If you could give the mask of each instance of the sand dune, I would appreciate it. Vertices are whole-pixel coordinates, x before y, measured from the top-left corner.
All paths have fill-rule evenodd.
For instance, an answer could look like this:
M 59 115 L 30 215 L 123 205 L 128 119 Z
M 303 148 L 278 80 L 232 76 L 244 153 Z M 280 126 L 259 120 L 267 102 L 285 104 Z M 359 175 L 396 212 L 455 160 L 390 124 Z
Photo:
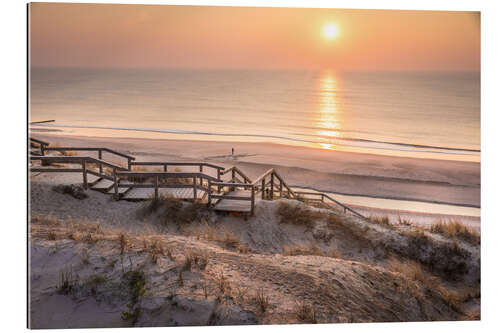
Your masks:
M 312 322 L 357 322 L 451 320 L 479 318 L 479 245 L 459 239 L 448 239 L 436 234 L 424 233 L 408 226 L 387 226 L 310 207 L 292 200 L 260 201 L 253 217 L 246 220 L 236 215 L 220 215 L 207 211 L 198 219 L 188 222 L 168 219 L 170 212 L 160 210 L 149 215 L 138 214 L 143 204 L 114 200 L 102 193 L 87 191 L 90 197 L 81 200 L 53 191 L 51 187 L 61 182 L 71 182 L 69 175 L 43 174 L 31 178 L 30 272 L 31 326 L 35 328 L 252 324 L 266 324 Z M 279 215 L 280 205 L 296 206 L 313 214 L 302 224 L 295 224 Z M 143 278 L 144 286 L 130 288 L 130 278 L 135 274 Z

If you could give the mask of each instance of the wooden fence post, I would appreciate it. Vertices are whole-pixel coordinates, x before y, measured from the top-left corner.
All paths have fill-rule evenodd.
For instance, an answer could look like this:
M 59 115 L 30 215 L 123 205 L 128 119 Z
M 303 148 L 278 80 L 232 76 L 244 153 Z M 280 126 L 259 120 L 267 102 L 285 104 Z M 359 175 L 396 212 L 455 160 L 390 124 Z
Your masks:
M 154 194 L 155 200 L 158 200 L 158 176 L 155 176 L 154 180 L 155 190 Z
M 197 178 L 195 175 L 193 178 L 193 198 L 195 202 L 197 198 Z
M 270 199 L 273 200 L 274 188 L 274 173 L 271 173 L 271 186 Z
M 164 164 L 163 166 L 164 168 L 164 172 L 167 172 L 167 164 Z
M 41 156 L 44 156 L 45 154 L 45 146 L 42 144 L 40 144 Z
M 283 196 L 283 182 L 281 179 L 280 181 L 279 189 L 280 193 L 280 198 L 284 197 Z
M 114 190 L 115 200 L 119 200 L 118 185 L 118 180 L 116 174 L 116 169 L 114 166 L 113 171 L 114 188 Z
M 254 213 L 255 197 L 255 190 L 253 185 L 252 184 L 251 191 L 251 209 L 250 214 L 252 217 Z
M 209 208 L 211 204 L 211 179 L 208 179 L 208 200 L 207 207 Z
M 200 173 L 203 172 L 203 165 L 200 165 L 199 168 Z
M 220 169 L 217 169 L 217 178 L 220 183 L 221 178 Z
M 86 191 L 88 189 L 87 172 L 86 167 L 86 163 L 85 159 L 82 159 L 82 164 L 83 182 L 83 186 Z
M 98 151 L 98 159 L 101 160 L 102 160 L 102 151 L 100 148 Z M 99 163 L 99 172 L 101 175 L 103 171 L 102 169 L 102 165 L 103 164 Z
M 131 159 L 129 158 L 127 158 L 128 165 L 127 166 L 128 171 L 131 171 Z
M 266 199 L 265 198 L 265 176 L 262 180 L 261 187 L 262 192 L 261 197 L 262 200 Z

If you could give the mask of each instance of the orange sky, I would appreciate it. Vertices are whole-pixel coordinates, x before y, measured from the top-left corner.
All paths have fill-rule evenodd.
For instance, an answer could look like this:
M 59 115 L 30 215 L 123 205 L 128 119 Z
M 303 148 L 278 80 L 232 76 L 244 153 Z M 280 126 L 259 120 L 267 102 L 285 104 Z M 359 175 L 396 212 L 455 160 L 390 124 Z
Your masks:
M 30 10 L 31 32 L 31 64 L 35 66 L 122 67 L 243 68 L 362 70 L 480 70 L 480 12 L 349 10 L 285 8 L 210 7 L 153 5 L 62 4 L 33 3 Z M 339 28 L 338 38 L 327 40 L 322 33 L 324 26 L 331 23 Z

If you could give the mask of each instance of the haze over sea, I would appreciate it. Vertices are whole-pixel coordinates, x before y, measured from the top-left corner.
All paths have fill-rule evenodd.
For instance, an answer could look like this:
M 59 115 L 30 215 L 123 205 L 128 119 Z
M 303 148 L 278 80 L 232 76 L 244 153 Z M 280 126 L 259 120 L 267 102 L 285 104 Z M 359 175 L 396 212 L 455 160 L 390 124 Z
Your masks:
M 30 121 L 56 119 L 55 123 L 45 125 L 69 134 L 150 138 L 269 142 L 337 150 L 417 157 L 471 161 L 480 161 L 480 72 L 356 72 L 308 71 L 222 70 L 31 68 Z

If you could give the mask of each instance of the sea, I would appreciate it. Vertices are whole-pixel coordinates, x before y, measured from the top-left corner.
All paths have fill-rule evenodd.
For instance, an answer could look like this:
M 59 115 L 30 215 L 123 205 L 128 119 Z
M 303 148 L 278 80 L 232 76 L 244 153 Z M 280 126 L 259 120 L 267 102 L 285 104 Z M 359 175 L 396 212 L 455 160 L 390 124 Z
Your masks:
M 36 125 L 38 129 L 59 131 L 69 135 L 113 136 L 196 140 L 266 142 L 309 147 L 321 149 L 426 158 L 480 161 L 480 72 L 413 71 L 405 72 L 371 71 L 343 72 L 332 70 L 232 70 L 194 69 L 112 69 L 90 68 L 31 68 L 29 84 L 29 121 L 55 120 L 55 122 Z

